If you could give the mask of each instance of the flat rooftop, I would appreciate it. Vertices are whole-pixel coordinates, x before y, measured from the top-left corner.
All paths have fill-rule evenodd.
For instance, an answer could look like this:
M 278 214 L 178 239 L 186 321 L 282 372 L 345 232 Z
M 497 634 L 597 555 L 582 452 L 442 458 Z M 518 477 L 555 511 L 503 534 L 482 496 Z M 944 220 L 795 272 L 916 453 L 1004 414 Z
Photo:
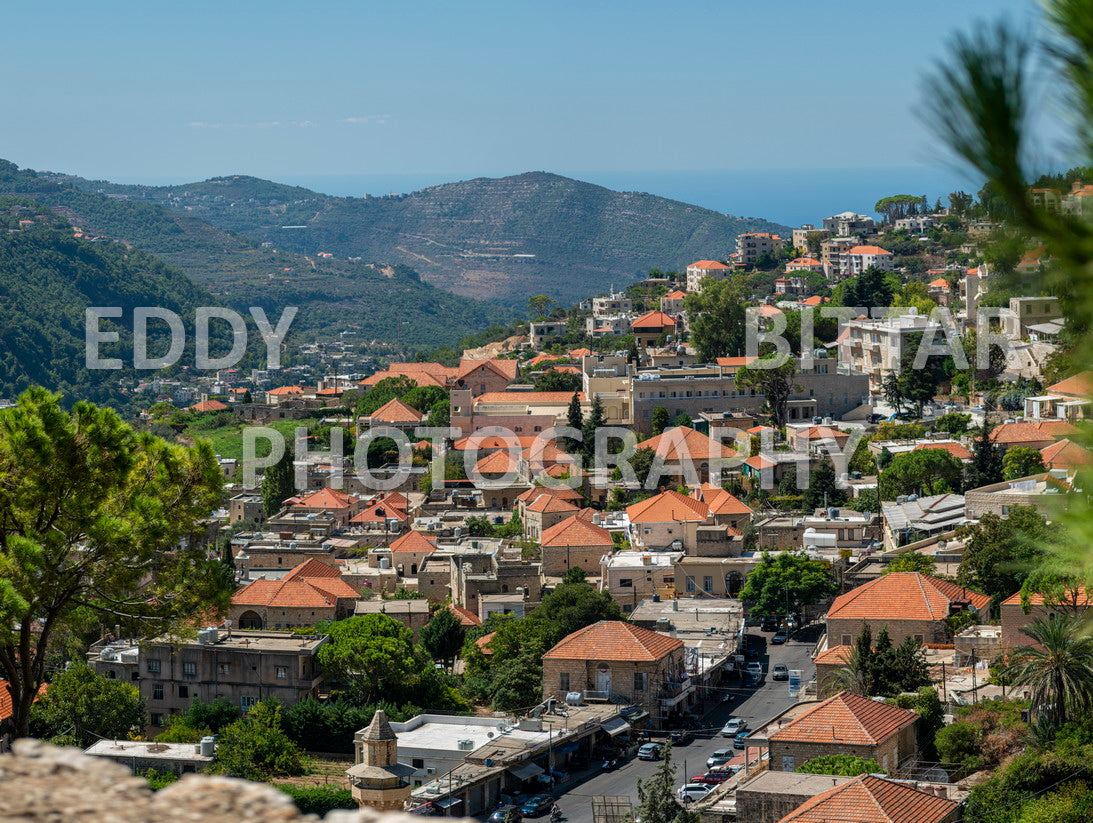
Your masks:
M 181 638 L 169 635 L 165 635 L 152 639 L 151 643 L 168 644 L 191 647 L 207 646 L 211 648 L 258 652 L 282 652 L 315 651 L 326 642 L 328 636 L 320 634 L 298 635 L 286 632 L 251 630 L 226 630 L 220 627 L 216 642 L 202 643 L 196 638 Z
M 815 795 L 856 778 L 792 772 L 764 770 L 737 787 L 737 793 L 746 792 L 759 792 L 765 794 L 806 795 Z
M 115 758 L 130 758 L 197 761 L 211 764 L 213 757 L 199 754 L 199 744 L 169 743 L 160 743 L 152 741 L 103 740 L 97 741 L 85 750 L 85 754 Z
M 525 746 L 549 742 L 551 734 L 545 724 L 542 731 L 520 730 L 511 718 L 474 718 L 424 714 L 403 723 L 390 723 L 397 736 L 399 748 L 443 751 L 467 755 L 494 741 L 521 741 Z M 460 742 L 470 740 L 471 748 L 460 748 Z

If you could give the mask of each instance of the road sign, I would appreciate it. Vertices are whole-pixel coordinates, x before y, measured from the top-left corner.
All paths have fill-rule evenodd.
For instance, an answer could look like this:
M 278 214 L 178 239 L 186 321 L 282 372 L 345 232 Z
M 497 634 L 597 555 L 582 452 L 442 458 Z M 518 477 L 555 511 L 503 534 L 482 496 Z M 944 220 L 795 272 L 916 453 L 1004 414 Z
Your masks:
M 801 670 L 789 670 L 788 685 L 788 693 L 790 697 L 795 698 L 799 695 L 801 688 L 801 684 L 802 674 Z

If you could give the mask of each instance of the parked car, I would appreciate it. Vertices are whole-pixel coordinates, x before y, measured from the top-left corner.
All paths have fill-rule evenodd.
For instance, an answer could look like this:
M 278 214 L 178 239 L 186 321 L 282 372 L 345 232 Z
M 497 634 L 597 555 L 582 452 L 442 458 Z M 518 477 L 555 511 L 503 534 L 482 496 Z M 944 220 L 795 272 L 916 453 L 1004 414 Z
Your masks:
M 706 765 L 708 770 L 712 770 L 724 764 L 734 756 L 733 749 L 717 749 L 706 759 Z
M 772 615 L 763 617 L 760 628 L 765 632 L 773 632 L 777 630 L 778 626 L 778 618 Z
M 529 798 L 522 803 L 519 808 L 522 815 L 530 817 L 537 817 L 545 814 L 550 811 L 555 801 L 551 795 L 545 794 L 538 794 Z
M 745 670 L 746 674 L 756 682 L 761 681 L 763 677 L 763 665 L 757 661 L 747 663 Z
M 705 785 L 714 786 L 719 784 L 729 779 L 735 773 L 736 769 L 716 769 L 690 778 L 689 783 L 700 783 Z
M 781 663 L 774 665 L 771 672 L 772 679 L 776 681 L 783 681 L 788 680 L 789 676 L 788 665 Z
M 789 631 L 786 629 L 781 629 L 773 635 L 771 642 L 773 644 L 783 644 L 789 640 Z
M 511 821 L 511 823 L 521 823 L 523 817 L 520 808 L 514 805 L 505 804 L 499 807 L 492 812 L 487 819 L 487 823 L 506 823 L 506 821 Z
M 727 737 L 735 737 L 736 734 L 747 729 L 747 722 L 741 718 L 735 717 L 729 719 L 722 728 L 721 735 Z
M 651 742 L 643 744 L 638 750 L 637 758 L 643 760 L 658 760 L 662 757 L 663 751 L 663 744 Z
M 678 791 L 678 796 L 681 801 L 685 803 L 690 803 L 704 799 L 712 790 L 712 787 L 702 783 L 689 783 L 682 786 Z
M 733 743 L 734 749 L 742 749 L 746 748 L 746 739 L 749 733 L 746 731 L 742 731 L 735 736 Z

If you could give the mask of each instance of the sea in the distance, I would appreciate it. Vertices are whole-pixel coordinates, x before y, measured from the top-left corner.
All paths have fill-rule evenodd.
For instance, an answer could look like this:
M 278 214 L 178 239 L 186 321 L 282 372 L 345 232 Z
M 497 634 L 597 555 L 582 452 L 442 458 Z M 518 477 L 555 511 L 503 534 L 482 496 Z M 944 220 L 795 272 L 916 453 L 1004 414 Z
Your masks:
M 741 217 L 761 217 L 793 227 L 808 222 L 818 224 L 825 216 L 849 210 L 870 213 L 877 200 L 891 194 L 927 195 L 931 203 L 938 198 L 947 203 L 947 194 L 959 188 L 974 193 L 980 186 L 947 167 L 906 166 L 859 169 L 813 169 L 607 172 L 557 170 L 559 174 L 617 190 L 647 192 Z M 279 181 L 338 196 L 355 196 L 406 193 L 432 185 L 484 176 L 502 176 L 497 174 L 367 174 L 283 176 Z
M 810 222 L 818 225 L 823 217 L 850 210 L 869 214 L 877 200 L 891 194 L 926 195 L 932 204 L 939 197 L 945 204 L 949 192 L 960 189 L 973 193 L 979 190 L 979 184 L 947 167 L 923 165 L 848 169 L 764 169 L 692 171 L 617 171 L 545 170 L 621 191 L 646 192 L 741 217 L 762 217 L 791 227 Z M 302 186 L 323 193 L 338 196 L 404 194 L 430 186 L 478 177 L 496 177 L 519 172 L 495 170 L 463 173 L 351 173 L 335 175 L 259 175 L 286 184 Z M 185 183 L 193 180 L 114 177 L 115 182 L 156 185 Z

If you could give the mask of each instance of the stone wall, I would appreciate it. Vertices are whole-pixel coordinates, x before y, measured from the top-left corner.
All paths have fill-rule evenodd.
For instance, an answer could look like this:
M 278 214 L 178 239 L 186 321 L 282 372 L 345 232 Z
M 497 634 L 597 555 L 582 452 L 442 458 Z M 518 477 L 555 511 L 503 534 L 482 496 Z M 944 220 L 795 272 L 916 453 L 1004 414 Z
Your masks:
M 248 821 L 317 821 L 318 817 L 301 815 L 289 796 L 270 786 L 232 778 L 191 774 L 157 792 L 152 792 L 143 778 L 135 777 L 127 768 L 104 759 L 84 755 L 79 749 L 54 747 L 36 740 L 19 740 L 14 744 L 13 753 L 0 755 L 0 820 L 33 823 L 185 823 L 238 823 Z M 332 812 L 323 819 L 328 823 L 417 823 L 421 817 L 400 813 L 364 809 Z

